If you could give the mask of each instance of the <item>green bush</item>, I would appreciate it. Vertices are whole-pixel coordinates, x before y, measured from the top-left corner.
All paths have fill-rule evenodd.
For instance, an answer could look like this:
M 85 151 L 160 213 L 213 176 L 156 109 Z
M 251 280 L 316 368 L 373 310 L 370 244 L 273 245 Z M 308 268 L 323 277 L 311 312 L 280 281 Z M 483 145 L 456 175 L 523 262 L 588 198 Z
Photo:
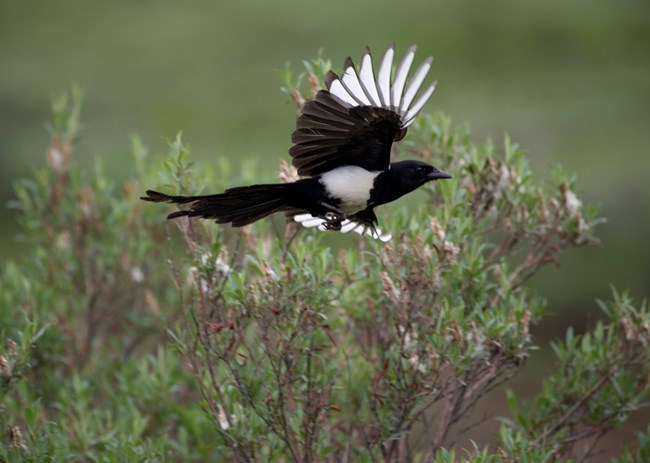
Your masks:
M 396 235 L 388 245 L 347 236 L 334 243 L 332 236 L 269 220 L 238 230 L 184 220 L 164 222 L 164 209 L 138 200 L 145 188 L 193 192 L 224 187 L 224 178 L 256 181 L 250 166 L 237 175 L 222 161 L 218 180 L 208 168 L 195 173 L 180 136 L 170 142 L 170 153 L 163 161 L 153 160 L 139 139 L 133 141 L 133 177 L 120 184 L 105 177 L 100 164 L 84 170 L 74 161 L 72 148 L 79 129 L 81 93 L 77 90 L 56 101 L 47 165 L 16 184 L 16 206 L 21 212 L 22 237 L 32 243 L 31 256 L 4 265 L 1 272 L 0 374 L 3 439 L 0 448 L 0 461 L 407 461 L 538 462 L 590 459 L 603 435 L 623 424 L 631 412 L 642 407 L 648 391 L 650 318 L 646 304 L 636 307 L 625 294 L 601 305 L 605 318 L 583 336 L 568 330 L 564 340 L 554 344 L 556 366 L 537 397 L 525 401 L 508 392 L 511 417 L 502 421 L 494 448 L 459 448 L 455 443 L 467 430 L 473 409 L 485 394 L 512 378 L 535 350 L 528 328 L 545 316 L 546 302 L 524 285 L 543 266 L 557 263 L 564 249 L 598 243 L 592 232 L 599 221 L 595 207 L 582 205 L 574 193 L 576 179 L 555 168 L 546 176 L 532 176 L 523 151 L 506 139 L 503 148 L 473 144 L 466 128 L 454 128 L 444 116 L 422 117 L 399 148 L 454 173 L 454 180 L 427 187 L 414 211 L 399 207 L 380 209 L 381 226 Z M 637 461 L 650 453 L 650 434 L 644 433 L 635 446 L 622 450 L 618 461 Z M 308 63 L 308 83 L 315 92 L 324 62 Z M 287 91 L 299 107 L 305 93 L 288 78 Z M 295 174 L 284 164 L 279 175 L 284 180 Z

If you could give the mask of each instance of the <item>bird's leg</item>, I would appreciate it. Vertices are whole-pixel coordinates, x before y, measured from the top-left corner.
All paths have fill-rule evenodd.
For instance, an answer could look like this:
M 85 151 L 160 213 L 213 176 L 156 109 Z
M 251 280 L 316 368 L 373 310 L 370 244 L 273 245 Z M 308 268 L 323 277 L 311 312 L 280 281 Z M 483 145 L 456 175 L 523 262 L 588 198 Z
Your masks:
M 326 213 L 326 220 L 323 225 L 325 229 L 329 230 L 340 231 L 342 227 L 343 219 L 344 221 L 346 216 L 335 213 Z
M 324 217 L 326 221 L 323 225 L 325 229 L 330 230 L 339 231 L 341 230 L 342 222 L 346 219 L 346 215 L 342 210 L 331 205 L 326 203 L 321 203 L 321 205 L 331 210 L 325 214 Z

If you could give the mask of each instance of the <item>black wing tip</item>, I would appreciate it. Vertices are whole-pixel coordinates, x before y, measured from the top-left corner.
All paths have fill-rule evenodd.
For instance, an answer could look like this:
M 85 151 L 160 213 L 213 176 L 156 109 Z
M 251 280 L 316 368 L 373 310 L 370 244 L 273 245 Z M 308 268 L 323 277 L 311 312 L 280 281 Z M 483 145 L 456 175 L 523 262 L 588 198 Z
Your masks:
M 331 70 L 329 70 L 326 75 L 324 80 L 327 88 L 329 90 L 331 86 L 332 82 L 333 82 L 339 79 L 338 75 L 334 72 Z
M 159 203 L 164 202 L 171 203 L 175 202 L 175 198 L 169 195 L 152 190 L 146 190 L 146 196 L 141 196 L 140 199 L 146 201 Z M 172 219 L 184 216 L 189 216 L 193 212 L 190 210 L 180 210 L 171 213 L 167 215 L 167 219 Z
M 190 215 L 192 211 L 188 210 L 180 210 L 174 212 L 167 215 L 168 220 L 177 218 L 185 216 L 190 216 Z
M 145 194 L 147 195 L 145 196 L 141 196 L 140 199 L 145 201 L 154 202 L 166 202 L 171 200 L 171 196 L 152 190 L 146 190 Z

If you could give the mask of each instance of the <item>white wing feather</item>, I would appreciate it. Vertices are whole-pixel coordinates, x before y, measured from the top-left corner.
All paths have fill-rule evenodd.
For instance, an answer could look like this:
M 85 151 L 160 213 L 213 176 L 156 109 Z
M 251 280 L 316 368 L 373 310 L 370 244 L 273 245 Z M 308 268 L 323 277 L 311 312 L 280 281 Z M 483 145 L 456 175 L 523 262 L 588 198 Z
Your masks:
M 396 70 L 392 87 L 391 92 L 392 103 L 395 109 L 398 111 L 400 106 L 404 87 L 410 68 L 413 62 L 416 48 L 415 46 L 411 46 L 404 57 L 399 64 Z
M 329 92 L 343 102 L 349 107 L 358 106 L 358 102 L 352 97 L 344 87 L 338 79 L 331 82 L 329 89 Z
M 411 46 L 397 66 L 393 78 L 391 79 L 394 56 L 394 48 L 391 44 L 386 51 L 381 61 L 378 72 L 375 77 L 370 51 L 366 49 L 362 55 L 358 73 L 350 58 L 346 60 L 343 76 L 333 79 L 329 86 L 329 91 L 348 107 L 363 106 L 381 107 L 395 112 L 400 116 L 401 127 L 405 128 L 413 122 L 414 118 L 431 96 L 435 88 L 435 82 L 417 97 L 421 87 L 431 67 L 433 58 L 429 57 L 418 67 L 409 80 L 409 73 L 415 57 L 416 45 Z
M 433 82 L 427 89 L 416 101 L 403 118 L 404 120 L 403 127 L 408 127 L 414 120 L 417 114 L 422 108 L 427 101 L 431 96 L 436 88 L 437 82 Z
M 382 107 L 386 108 L 390 108 L 391 104 L 390 88 L 391 84 L 391 76 L 394 53 L 394 49 L 391 45 L 386 51 L 379 68 L 377 84 L 378 89 L 381 100 Z
M 340 232 L 347 233 L 353 231 L 361 235 L 365 235 L 383 242 L 388 242 L 393 236 L 389 233 L 385 233 L 380 229 L 376 227 L 374 229 L 363 224 L 346 219 L 341 224 L 341 228 Z M 304 228 L 317 228 L 321 231 L 329 231 L 325 226 L 326 220 L 318 217 L 314 217 L 307 213 L 305 214 L 298 214 L 294 216 L 294 221 L 301 224 Z
M 359 74 L 360 82 L 367 96 L 370 99 L 372 106 L 382 106 L 382 104 L 377 89 L 377 85 L 375 79 L 370 52 L 367 49 L 362 56 L 361 59 Z
M 431 66 L 433 59 L 430 57 L 420 65 L 413 75 L 404 94 L 404 97 L 400 105 L 400 115 L 403 116 L 408 112 L 410 105 L 423 82 Z
M 346 68 L 342 77 L 339 79 L 348 92 L 357 102 L 357 106 L 372 106 L 372 105 L 362 88 L 354 66 L 351 65 Z

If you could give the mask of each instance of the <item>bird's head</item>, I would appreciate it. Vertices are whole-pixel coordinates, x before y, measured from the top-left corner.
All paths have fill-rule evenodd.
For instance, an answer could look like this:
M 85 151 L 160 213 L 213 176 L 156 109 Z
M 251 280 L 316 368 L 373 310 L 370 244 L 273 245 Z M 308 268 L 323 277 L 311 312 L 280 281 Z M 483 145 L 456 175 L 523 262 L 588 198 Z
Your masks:
M 398 161 L 391 164 L 391 170 L 393 174 L 393 178 L 398 179 L 403 188 L 412 191 L 430 181 L 434 181 L 442 179 L 450 179 L 451 175 L 438 169 L 432 165 L 425 162 L 414 160 Z

